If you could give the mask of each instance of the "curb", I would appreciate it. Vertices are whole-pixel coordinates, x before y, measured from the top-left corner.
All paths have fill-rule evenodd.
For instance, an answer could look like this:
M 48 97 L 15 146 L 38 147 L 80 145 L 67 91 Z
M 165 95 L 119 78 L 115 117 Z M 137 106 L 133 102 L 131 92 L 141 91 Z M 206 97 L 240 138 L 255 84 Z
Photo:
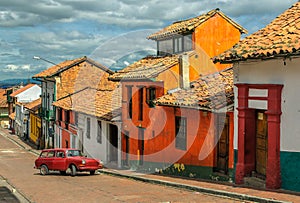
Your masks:
M 0 132 L 2 136 L 3 136 L 16 144 L 22 148 L 30 152 L 36 154 L 34 155 L 39 155 L 39 151 L 38 153 L 37 151 L 32 149 L 33 148 L 27 147 L 26 146 L 26 145 L 21 144 L 21 143 L 14 139 L 9 136 L 7 136 L 4 132 L 4 134 L 1 132 Z M 23 140 L 22 142 L 24 142 Z
M 245 201 L 250 201 L 262 203 L 291 203 L 286 201 L 274 200 L 265 198 L 254 196 L 244 194 L 225 191 L 208 188 L 204 188 L 202 187 L 189 185 L 178 183 L 173 182 L 154 179 L 148 178 L 139 177 L 134 175 L 128 175 L 110 171 L 105 170 L 101 169 L 103 170 L 98 170 L 104 174 L 120 177 L 137 180 L 138 181 L 154 184 L 164 185 L 169 187 L 173 187 L 203 193 L 214 195 L 223 196 L 235 199 L 237 199 Z

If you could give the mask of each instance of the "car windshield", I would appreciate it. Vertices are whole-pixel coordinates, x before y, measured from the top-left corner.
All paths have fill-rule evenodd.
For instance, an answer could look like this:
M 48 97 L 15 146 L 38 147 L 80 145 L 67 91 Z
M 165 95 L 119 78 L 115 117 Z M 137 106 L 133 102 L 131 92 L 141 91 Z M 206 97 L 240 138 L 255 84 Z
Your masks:
M 80 150 L 68 150 L 67 155 L 68 157 L 77 156 L 83 156 Z

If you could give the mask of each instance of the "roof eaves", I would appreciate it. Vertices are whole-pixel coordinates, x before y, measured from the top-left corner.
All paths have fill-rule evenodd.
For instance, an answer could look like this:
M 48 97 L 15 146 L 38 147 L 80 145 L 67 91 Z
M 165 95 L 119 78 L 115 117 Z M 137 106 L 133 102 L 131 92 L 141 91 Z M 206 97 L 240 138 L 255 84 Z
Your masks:
M 112 74 L 116 73 L 115 72 L 111 70 L 107 67 L 91 59 L 87 57 L 86 60 L 87 61 L 92 64 L 103 70 L 112 75 Z

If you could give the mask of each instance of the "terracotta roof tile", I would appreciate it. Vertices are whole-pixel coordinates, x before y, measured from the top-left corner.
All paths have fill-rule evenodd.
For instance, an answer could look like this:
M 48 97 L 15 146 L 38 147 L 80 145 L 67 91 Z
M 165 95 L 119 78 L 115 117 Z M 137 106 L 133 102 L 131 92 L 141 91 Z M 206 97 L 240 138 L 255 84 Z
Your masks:
M 17 90 L 11 94 L 9 95 L 12 97 L 14 97 L 28 89 L 34 86 L 35 85 L 37 84 L 27 84 L 26 86 L 21 88 Z
M 106 67 L 100 64 L 85 56 L 83 56 L 83 57 L 71 60 L 67 60 L 51 67 L 33 76 L 33 78 L 37 78 L 52 77 L 57 74 L 64 71 L 85 61 L 88 61 L 94 65 L 108 72 L 112 73 L 114 72 L 110 70 Z
M 0 108 L 7 108 L 8 106 L 7 100 L 6 91 L 5 89 L 0 89 Z
M 179 60 L 179 55 L 174 55 L 170 56 L 148 56 L 132 64 L 117 72 L 109 77 L 110 80 L 132 79 L 136 79 L 153 78 L 157 76 L 162 72 L 178 64 Z M 189 54 L 193 54 L 193 50 L 192 52 L 189 52 Z
M 231 63 L 235 61 L 238 61 L 250 59 L 259 59 L 290 55 L 299 55 L 300 53 L 300 2 L 297 2 L 287 10 L 280 15 L 276 18 L 269 24 L 265 27 L 242 40 L 231 49 L 226 51 L 220 55 L 214 58 L 214 62 L 218 62 Z
M 41 105 L 41 98 L 38 99 L 33 101 L 26 104 L 25 105 L 24 107 L 35 112 L 35 111 L 39 110 L 38 109 Z
M 116 87 L 116 83 L 112 81 L 109 81 L 108 78 L 110 74 L 106 72 L 101 69 L 85 63 L 75 66 L 65 71 L 60 74 L 60 80 L 57 84 L 57 92 L 56 99 L 58 100 L 61 98 L 73 93 L 81 90 L 87 87 L 90 87 L 95 89 L 104 90 L 114 90 Z
M 193 108 L 206 110 L 210 111 L 214 111 L 224 107 L 232 105 L 234 101 L 233 82 L 233 72 L 232 67 L 223 71 L 217 73 L 206 75 L 191 83 L 191 88 L 187 90 L 183 90 L 181 89 L 175 92 L 167 94 L 157 99 L 155 103 L 159 105 L 173 106 Z
M 215 15 L 218 14 L 238 29 L 239 29 L 241 33 L 247 33 L 247 30 L 242 27 L 238 24 L 236 23 L 228 17 L 218 9 L 214 9 L 205 14 L 203 14 L 193 18 L 181 21 L 174 22 L 174 23 L 170 25 L 155 33 L 148 36 L 148 39 L 158 40 L 159 39 L 168 38 L 174 35 L 190 32 L 198 26 L 200 25 Z
M 111 120 L 116 117 L 120 115 L 121 111 L 121 93 L 120 87 L 115 88 L 117 89 L 111 90 L 101 90 L 97 89 L 89 88 L 84 89 L 70 96 L 61 99 L 53 103 L 53 105 L 62 108 L 66 110 L 71 110 L 104 119 L 105 120 Z

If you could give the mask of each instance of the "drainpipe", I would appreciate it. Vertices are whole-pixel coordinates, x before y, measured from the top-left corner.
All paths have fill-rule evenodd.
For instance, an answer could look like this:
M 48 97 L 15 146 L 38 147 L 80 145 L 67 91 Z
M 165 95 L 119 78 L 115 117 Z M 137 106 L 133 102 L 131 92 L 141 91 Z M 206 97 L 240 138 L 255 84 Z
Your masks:
M 180 79 L 179 84 L 181 89 L 188 89 L 190 88 L 189 71 L 189 58 L 188 54 L 183 54 L 179 56 L 179 73 Z

